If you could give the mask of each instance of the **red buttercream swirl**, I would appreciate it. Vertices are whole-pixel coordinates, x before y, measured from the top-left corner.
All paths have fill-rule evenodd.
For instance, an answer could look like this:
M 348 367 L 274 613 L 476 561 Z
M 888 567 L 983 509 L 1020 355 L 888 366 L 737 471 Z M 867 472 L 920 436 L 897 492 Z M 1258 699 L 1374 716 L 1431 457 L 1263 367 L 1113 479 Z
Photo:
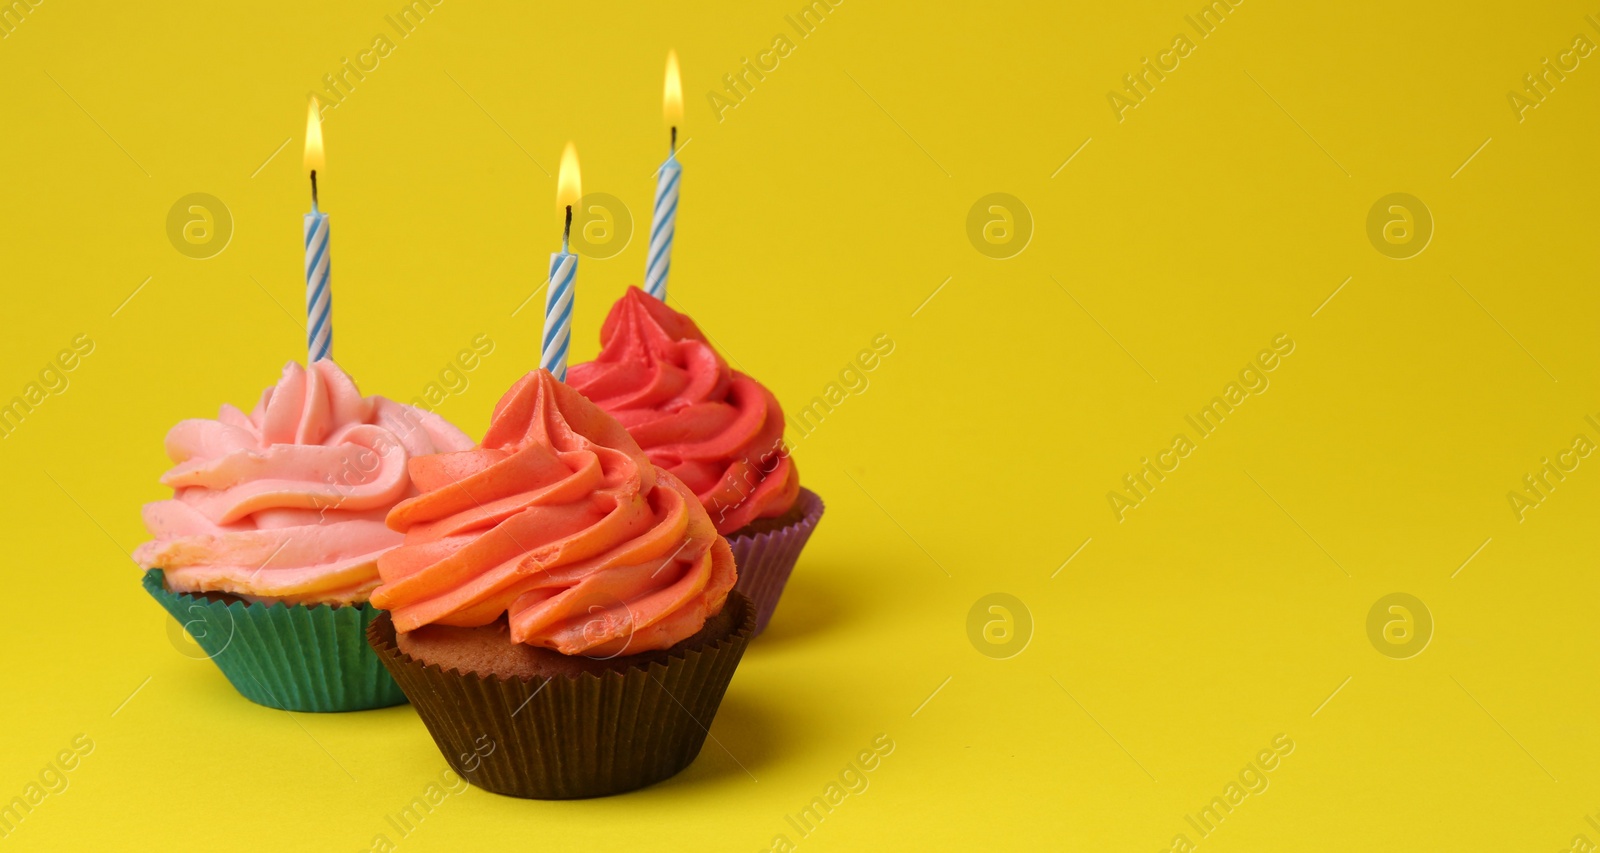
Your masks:
M 689 318 L 632 286 L 609 312 L 602 328 L 602 349 L 595 361 L 572 366 L 569 378 L 571 386 L 618 419 L 654 463 L 678 477 L 696 494 L 722 535 L 732 533 L 755 519 L 782 515 L 796 502 L 799 488 L 798 470 L 783 444 L 784 417 L 774 394 L 753 379 L 730 368 Z
M 404 632 L 426 625 L 481 626 L 507 614 L 512 641 L 552 648 L 565 654 L 614 655 L 665 649 L 693 635 L 721 609 L 736 577 L 731 551 L 689 489 L 678 478 L 656 467 L 617 421 L 543 369 L 523 377 L 500 399 L 482 444 L 472 450 L 411 459 L 409 471 L 423 493 L 396 506 L 386 519 L 390 527 L 405 534 L 405 544 L 383 555 L 378 566 L 384 583 L 372 593 L 373 604 L 391 611 L 396 628 Z

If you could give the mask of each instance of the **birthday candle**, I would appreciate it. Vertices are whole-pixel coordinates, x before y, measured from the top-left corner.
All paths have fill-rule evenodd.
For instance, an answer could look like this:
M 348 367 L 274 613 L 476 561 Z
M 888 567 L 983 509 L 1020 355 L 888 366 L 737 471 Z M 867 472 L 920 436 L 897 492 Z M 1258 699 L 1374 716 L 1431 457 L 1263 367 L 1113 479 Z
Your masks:
M 331 357 L 332 330 L 331 325 L 331 294 L 328 216 L 318 209 L 317 170 L 326 168 L 317 103 L 313 96 L 309 107 L 305 151 L 305 165 L 310 175 L 312 194 L 312 210 L 304 216 L 304 229 L 308 363 Z
M 675 222 L 682 169 L 676 158 L 677 125 L 682 115 L 681 79 L 675 50 L 668 53 L 663 103 L 665 119 L 670 128 L 669 145 L 669 156 L 659 169 L 647 257 L 645 292 L 665 302 L 672 247 L 675 233 Z
M 563 154 L 558 175 L 558 206 L 566 209 L 561 251 L 551 254 L 540 362 L 540 367 L 548 371 L 561 381 L 566 380 L 577 262 L 577 256 L 569 251 L 569 242 L 573 203 L 582 195 L 577 157 L 574 146 L 569 141 Z

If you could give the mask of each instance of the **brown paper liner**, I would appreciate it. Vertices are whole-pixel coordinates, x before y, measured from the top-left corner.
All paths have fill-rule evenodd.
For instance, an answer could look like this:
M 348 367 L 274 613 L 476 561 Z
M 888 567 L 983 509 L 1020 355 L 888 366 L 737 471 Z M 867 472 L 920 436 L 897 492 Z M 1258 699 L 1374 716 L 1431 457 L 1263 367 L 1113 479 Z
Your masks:
M 566 799 L 604 796 L 634 790 L 675 775 L 689 765 L 699 753 L 714 716 L 754 629 L 755 610 L 747 597 L 731 591 L 725 607 L 737 607 L 735 627 L 728 635 L 680 653 L 671 649 L 666 660 L 614 669 L 598 663 L 595 670 L 578 676 L 520 679 L 447 670 L 416 660 L 398 648 L 390 614 L 384 613 L 368 627 L 367 639 L 417 711 L 450 766 L 472 784 L 495 793 L 535 799 Z

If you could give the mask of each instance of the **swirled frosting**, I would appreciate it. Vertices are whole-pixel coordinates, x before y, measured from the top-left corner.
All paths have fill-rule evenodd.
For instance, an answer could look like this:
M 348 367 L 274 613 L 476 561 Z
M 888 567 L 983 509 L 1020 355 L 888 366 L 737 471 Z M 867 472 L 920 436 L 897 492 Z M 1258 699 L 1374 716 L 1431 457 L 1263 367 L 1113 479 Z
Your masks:
M 374 605 L 390 610 L 396 629 L 403 632 L 431 624 L 471 627 L 489 624 L 506 614 L 512 641 L 551 648 L 562 653 L 613 656 L 667 648 L 695 634 L 722 606 L 736 578 L 732 552 L 690 490 L 676 477 L 656 467 L 617 421 L 543 369 L 522 377 L 499 402 L 482 444 L 471 450 L 411 459 L 411 475 L 423 492 L 397 505 L 388 516 L 389 527 L 405 533 L 405 543 L 378 560 L 383 583 L 372 595 Z
M 571 367 L 570 385 L 619 420 L 654 463 L 675 475 L 693 490 L 722 534 L 732 533 L 755 519 L 783 515 L 796 502 L 799 488 L 798 470 L 783 444 L 784 417 L 774 394 L 750 377 L 731 369 L 690 319 L 634 286 L 610 310 L 602 328 L 602 349 L 595 361 Z
M 226 592 L 257 600 L 308 604 L 361 602 L 378 583 L 377 556 L 403 540 L 383 523 L 386 513 L 400 500 L 416 492 L 406 466 L 411 457 L 472 447 L 471 439 L 437 415 L 379 397 L 363 397 L 351 379 L 333 361 L 321 359 L 307 369 L 291 362 L 249 415 L 225 404 L 216 420 L 189 419 L 169 430 L 164 445 L 174 465 L 160 480 L 175 491 L 174 498 L 145 505 L 142 518 L 154 539 L 135 550 L 134 561 L 146 568 L 163 568 L 168 588 L 182 592 Z

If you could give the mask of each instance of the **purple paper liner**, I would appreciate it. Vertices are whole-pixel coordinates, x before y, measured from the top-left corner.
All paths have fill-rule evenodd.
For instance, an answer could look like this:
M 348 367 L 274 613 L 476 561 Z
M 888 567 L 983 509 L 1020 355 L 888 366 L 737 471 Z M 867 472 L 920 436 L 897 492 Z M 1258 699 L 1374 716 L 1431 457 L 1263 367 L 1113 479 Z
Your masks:
M 800 554 L 823 514 L 825 506 L 819 495 L 802 487 L 796 502 L 802 510 L 802 517 L 792 524 L 774 531 L 755 534 L 734 534 L 726 537 L 732 549 L 738 574 L 735 589 L 750 597 L 756 608 L 755 636 L 759 635 L 765 628 L 773 615 L 787 581 L 797 562 Z
M 594 670 L 581 675 L 523 679 L 459 672 L 420 662 L 398 648 L 392 618 L 385 612 L 369 626 L 366 638 L 417 711 L 450 766 L 473 785 L 498 794 L 534 799 L 569 799 L 605 796 L 637 789 L 675 775 L 692 763 L 703 745 L 714 716 L 754 629 L 754 608 L 745 596 L 731 591 L 725 607 L 738 607 L 734 631 L 692 648 L 670 650 L 666 659 L 614 669 L 599 661 Z

